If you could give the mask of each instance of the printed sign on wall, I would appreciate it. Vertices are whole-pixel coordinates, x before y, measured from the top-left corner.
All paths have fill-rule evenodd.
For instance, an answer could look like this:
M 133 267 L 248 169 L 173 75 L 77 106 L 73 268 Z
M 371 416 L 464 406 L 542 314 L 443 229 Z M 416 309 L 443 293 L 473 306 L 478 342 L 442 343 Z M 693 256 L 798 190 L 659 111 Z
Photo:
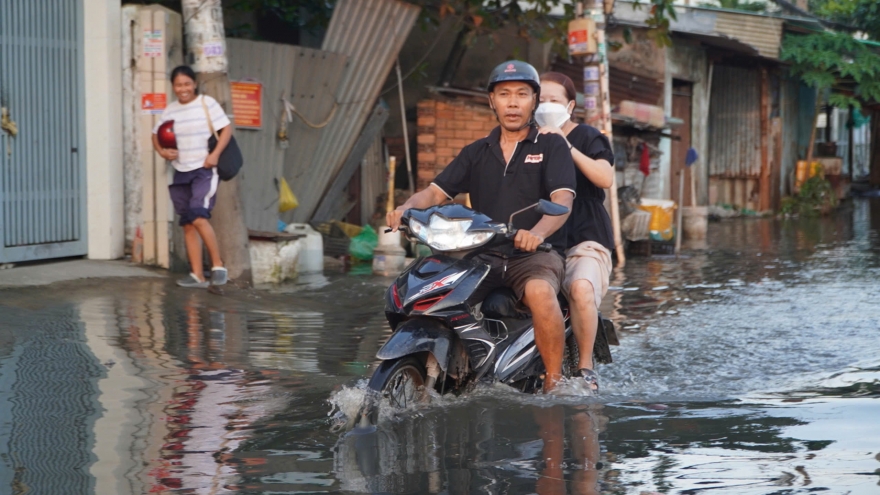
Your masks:
M 141 106 L 143 114 L 156 115 L 161 115 L 167 105 L 167 95 L 164 93 L 144 93 L 142 96 L 142 104 Z
M 163 34 L 161 30 L 144 30 L 143 47 L 143 55 L 146 57 L 162 57 L 163 49 L 164 44 L 163 39 Z
M 230 83 L 233 116 L 236 127 L 241 128 L 260 129 L 262 126 L 262 84 L 257 82 L 243 82 L 239 81 Z

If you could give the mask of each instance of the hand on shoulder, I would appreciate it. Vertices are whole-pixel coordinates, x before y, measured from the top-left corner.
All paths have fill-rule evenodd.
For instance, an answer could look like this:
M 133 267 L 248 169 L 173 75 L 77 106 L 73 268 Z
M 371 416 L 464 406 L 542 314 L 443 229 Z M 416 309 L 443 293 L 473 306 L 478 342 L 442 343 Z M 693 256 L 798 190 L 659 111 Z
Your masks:
M 539 134 L 557 134 L 565 139 L 565 134 L 560 128 L 553 126 L 544 126 L 539 128 Z

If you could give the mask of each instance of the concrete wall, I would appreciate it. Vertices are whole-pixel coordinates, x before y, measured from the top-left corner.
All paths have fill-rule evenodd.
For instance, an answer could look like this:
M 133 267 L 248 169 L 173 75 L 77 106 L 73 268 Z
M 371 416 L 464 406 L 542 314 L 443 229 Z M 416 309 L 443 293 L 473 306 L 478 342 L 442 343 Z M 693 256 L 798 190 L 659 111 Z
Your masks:
M 84 66 L 87 184 L 88 257 L 94 259 L 116 259 L 124 255 L 122 136 L 121 25 L 121 2 L 117 0 L 83 0 Z
M 173 170 L 152 148 L 152 129 L 159 120 L 159 115 L 144 114 L 142 107 L 142 94 L 165 94 L 168 103 L 175 100 L 169 79 L 172 68 L 183 63 L 183 32 L 181 15 L 159 5 L 127 5 L 122 9 L 120 31 L 122 40 L 121 61 L 123 132 L 124 215 L 125 245 L 131 250 L 133 262 L 175 269 L 179 269 L 186 264 L 181 231 L 173 225 L 174 216 L 167 188 Z M 162 52 L 145 57 L 144 32 L 152 32 L 161 44 Z

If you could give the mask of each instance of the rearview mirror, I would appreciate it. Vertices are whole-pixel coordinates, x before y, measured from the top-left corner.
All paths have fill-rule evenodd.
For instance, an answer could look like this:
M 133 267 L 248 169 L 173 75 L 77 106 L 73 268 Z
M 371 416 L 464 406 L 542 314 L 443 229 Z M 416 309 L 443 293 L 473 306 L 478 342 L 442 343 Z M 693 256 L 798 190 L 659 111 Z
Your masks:
M 569 213 L 569 208 L 565 206 L 549 201 L 541 199 L 534 210 L 542 215 L 555 216 L 560 216 Z
M 520 213 L 533 209 L 541 215 L 556 216 L 560 216 L 569 213 L 569 208 L 565 206 L 542 199 L 539 202 L 517 211 L 511 214 L 508 225 L 512 230 L 513 226 L 513 218 Z

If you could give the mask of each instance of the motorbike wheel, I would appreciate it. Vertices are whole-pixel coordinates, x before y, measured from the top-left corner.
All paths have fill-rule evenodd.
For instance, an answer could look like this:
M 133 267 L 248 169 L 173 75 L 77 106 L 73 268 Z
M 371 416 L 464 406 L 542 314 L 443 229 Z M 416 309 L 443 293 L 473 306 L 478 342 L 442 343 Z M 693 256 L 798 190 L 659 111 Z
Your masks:
M 566 340 L 564 349 L 562 374 L 566 378 L 571 378 L 578 369 L 579 359 L 579 350 L 575 336 L 571 333 Z
M 365 405 L 362 415 L 371 425 L 377 425 L 380 407 L 386 407 L 402 410 L 418 402 L 422 397 L 427 375 L 425 368 L 421 361 L 416 356 L 407 356 L 402 358 L 385 361 L 377 368 L 370 379 L 368 387 L 373 393 Z

